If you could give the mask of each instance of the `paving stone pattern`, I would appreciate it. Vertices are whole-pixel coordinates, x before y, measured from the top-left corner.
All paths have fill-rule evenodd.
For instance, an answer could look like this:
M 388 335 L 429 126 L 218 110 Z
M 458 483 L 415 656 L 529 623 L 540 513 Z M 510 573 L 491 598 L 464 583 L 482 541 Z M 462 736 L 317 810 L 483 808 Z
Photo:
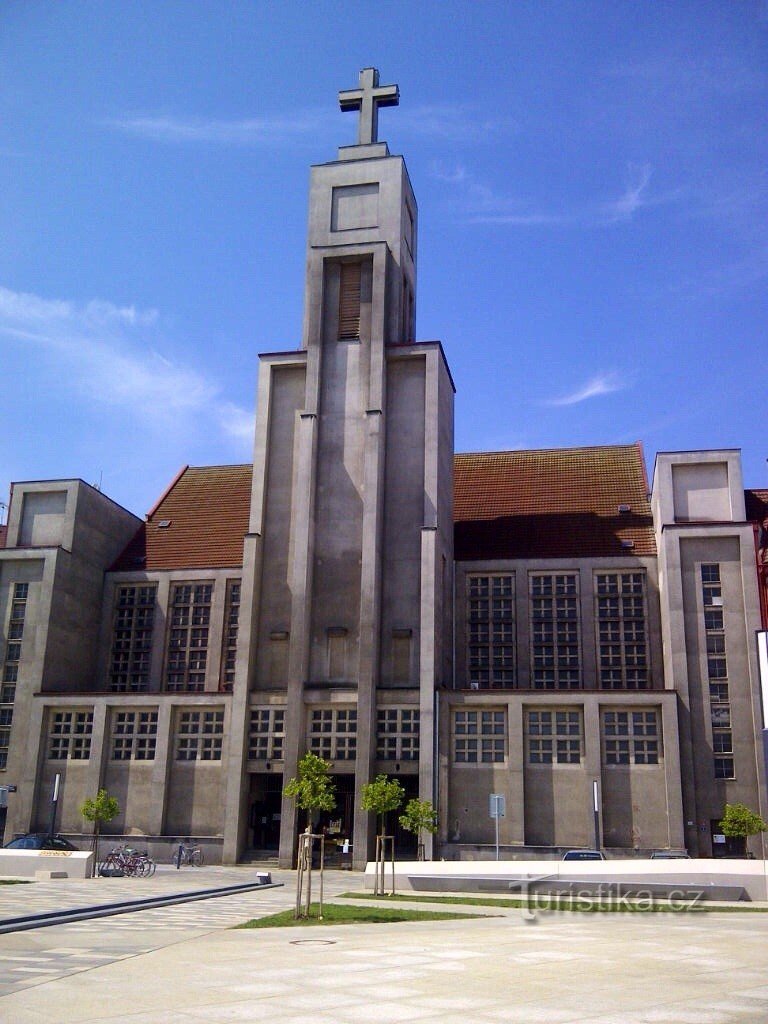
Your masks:
M 0 935 L 0 995 L 137 955 L 213 931 L 230 928 L 250 919 L 265 916 L 294 906 L 296 877 L 290 872 L 272 872 L 273 880 L 287 882 L 283 886 L 240 893 L 157 908 Z M 141 898 L 243 883 L 256 875 L 239 869 L 205 869 L 201 871 L 157 873 L 152 879 L 104 879 L 80 881 L 56 881 L 1 888 L 0 920 L 58 909 L 102 905 L 124 899 Z M 351 884 L 348 873 L 333 872 L 325 879 L 328 895 L 344 891 Z

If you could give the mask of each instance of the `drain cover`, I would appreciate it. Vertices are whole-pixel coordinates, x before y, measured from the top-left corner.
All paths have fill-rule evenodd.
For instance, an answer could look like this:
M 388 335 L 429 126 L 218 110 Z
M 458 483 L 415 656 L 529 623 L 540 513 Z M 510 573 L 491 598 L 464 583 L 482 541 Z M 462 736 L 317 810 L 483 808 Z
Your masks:
M 336 940 L 312 939 L 303 939 L 299 940 L 290 940 L 290 944 L 297 945 L 309 944 L 312 945 L 331 945 L 336 944 Z

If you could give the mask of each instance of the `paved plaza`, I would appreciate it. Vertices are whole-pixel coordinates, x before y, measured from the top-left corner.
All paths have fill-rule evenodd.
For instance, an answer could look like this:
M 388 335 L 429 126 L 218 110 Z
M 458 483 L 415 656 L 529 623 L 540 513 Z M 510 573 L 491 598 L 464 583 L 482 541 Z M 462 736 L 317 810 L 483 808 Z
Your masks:
M 0 1019 L 5 1024 L 181 1024 L 270 1021 L 285 1024 L 354 1024 L 371 1021 L 439 1024 L 751 1024 L 768 1020 L 768 914 L 745 913 L 681 914 L 598 914 L 538 913 L 533 921 L 519 910 L 498 910 L 499 917 L 478 920 L 335 926 L 322 929 L 231 930 L 235 923 L 291 906 L 294 895 L 292 873 L 275 871 L 272 876 L 286 886 L 163 908 L 0 936 Z M 102 882 L 47 882 L 1 890 L 0 918 L 69 903 L 80 907 L 94 892 L 103 899 Z M 164 873 L 138 887 L 132 880 L 110 880 L 110 898 L 216 884 L 228 885 L 247 880 L 248 869 L 211 869 L 197 873 Z M 361 887 L 361 876 L 328 871 L 325 891 L 330 895 Z

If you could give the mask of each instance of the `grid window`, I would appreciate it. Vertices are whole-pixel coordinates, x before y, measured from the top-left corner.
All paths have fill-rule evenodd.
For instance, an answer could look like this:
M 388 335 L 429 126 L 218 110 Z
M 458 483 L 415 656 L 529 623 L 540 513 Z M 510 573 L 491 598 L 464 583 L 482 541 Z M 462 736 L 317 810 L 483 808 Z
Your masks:
M 356 754 L 357 711 L 353 708 L 317 708 L 310 711 L 309 730 L 309 748 L 312 753 L 329 760 L 355 760 Z
M 205 686 L 210 618 L 213 589 L 213 583 L 176 584 L 172 591 L 165 682 L 166 689 L 170 691 L 202 692 Z
M 382 760 L 403 761 L 417 761 L 419 756 L 419 729 L 420 713 L 418 709 L 410 708 L 379 708 L 377 716 L 377 757 Z
M 143 692 L 149 689 L 150 656 L 154 616 L 156 589 L 155 585 L 124 585 L 117 588 L 113 618 L 112 644 L 110 656 L 109 689 L 116 692 Z
M 656 710 L 633 710 L 629 711 L 603 711 L 603 735 L 604 763 L 608 765 L 654 765 L 660 762 L 660 745 L 658 715 Z
M 511 687 L 515 685 L 515 634 L 514 575 L 483 575 L 467 577 L 468 597 L 467 647 L 468 655 L 468 677 L 470 688 L 477 689 Z
M 624 572 L 596 575 L 596 610 L 598 653 L 598 684 L 604 689 L 646 689 L 648 685 L 649 666 L 648 661 L 645 604 L 645 577 L 643 573 Z
M 506 743 L 506 712 L 502 710 L 455 710 L 453 718 L 454 759 L 455 763 L 499 763 L 505 761 Z
M 180 711 L 177 724 L 176 745 L 176 759 L 182 761 L 208 761 L 221 760 L 222 755 L 224 710 L 210 710 Z
M 91 741 L 93 725 L 93 711 L 53 711 L 50 718 L 48 756 L 52 760 L 87 760 L 90 756 Z
M 543 575 L 537 574 L 530 576 L 531 653 L 531 686 L 536 689 L 576 689 L 582 686 L 582 678 L 580 655 L 580 637 L 578 579 L 577 574 L 559 574 Z
M 241 588 L 241 580 L 230 580 L 227 584 L 223 637 L 222 664 L 220 687 L 221 692 L 232 692 L 234 683 L 236 660 Z
M 250 715 L 249 744 L 249 758 L 255 760 L 282 760 L 284 755 L 285 721 L 285 708 L 262 707 L 252 709 Z
M 526 716 L 526 729 L 529 764 L 580 764 L 582 755 L 583 738 L 582 716 L 580 710 L 529 710 Z
M 156 751 L 158 716 L 158 711 L 133 710 L 114 712 L 112 720 L 112 738 L 111 755 L 113 760 L 127 761 L 132 760 L 154 760 Z

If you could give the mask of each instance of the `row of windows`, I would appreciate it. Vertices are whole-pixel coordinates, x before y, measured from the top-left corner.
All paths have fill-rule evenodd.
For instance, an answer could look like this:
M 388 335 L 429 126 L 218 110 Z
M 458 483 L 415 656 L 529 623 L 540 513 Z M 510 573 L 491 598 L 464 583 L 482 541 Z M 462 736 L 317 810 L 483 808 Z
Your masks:
M 181 710 L 177 716 L 174 735 L 174 756 L 178 761 L 221 760 L 224 729 L 224 711 L 219 709 Z M 154 760 L 156 754 L 158 714 L 155 710 L 116 711 L 113 716 L 110 743 L 110 753 L 113 760 Z M 93 712 L 88 710 L 75 711 L 52 711 L 50 718 L 48 745 L 48 758 L 55 761 L 66 760 L 89 760 L 91 753 L 93 726 Z
M 220 760 L 222 751 L 224 711 L 218 709 L 186 710 L 178 712 L 174 738 L 176 760 Z M 154 761 L 157 746 L 158 712 L 155 708 L 112 712 L 109 756 L 116 761 Z M 353 708 L 311 709 L 309 716 L 309 749 L 330 760 L 353 760 L 356 753 L 357 711 Z M 378 711 L 377 756 L 381 759 L 412 761 L 419 757 L 419 710 L 411 708 L 385 708 Z M 89 710 L 52 711 L 50 718 L 48 757 L 52 760 L 86 760 L 90 758 L 93 727 L 93 712 Z M 285 725 L 285 708 L 252 708 L 249 732 L 249 758 L 257 760 L 281 760 L 284 755 Z M 5 720 L 0 708 L 0 729 Z
M 171 588 L 163 681 L 164 689 L 170 692 L 202 692 L 205 688 L 209 649 L 209 635 L 214 585 L 209 582 L 176 584 Z M 156 602 L 156 585 L 126 585 L 118 586 L 115 601 L 109 673 L 109 688 L 115 692 L 145 692 L 149 691 L 151 651 Z M 240 580 L 229 580 L 227 584 L 225 614 L 225 625 L 222 643 L 220 686 L 221 692 L 231 692 L 234 680 L 240 600 Z
M 595 602 L 598 684 L 605 689 L 646 689 L 650 683 L 645 603 L 645 575 L 637 572 L 595 574 Z M 583 685 L 579 591 L 579 577 L 577 572 L 529 575 L 531 689 L 580 689 Z M 470 687 L 476 689 L 512 687 L 516 685 L 515 614 L 515 574 L 471 575 L 467 580 L 467 670 Z
M 654 765 L 660 763 L 661 753 L 658 710 L 603 710 L 601 717 L 601 736 L 603 763 L 607 765 Z M 584 748 L 583 716 L 580 709 L 529 709 L 525 715 L 525 744 L 527 762 L 533 765 L 578 764 L 583 760 Z M 453 711 L 452 730 L 453 759 L 455 763 L 498 763 L 505 762 L 507 746 L 507 716 L 505 710 L 462 710 Z

